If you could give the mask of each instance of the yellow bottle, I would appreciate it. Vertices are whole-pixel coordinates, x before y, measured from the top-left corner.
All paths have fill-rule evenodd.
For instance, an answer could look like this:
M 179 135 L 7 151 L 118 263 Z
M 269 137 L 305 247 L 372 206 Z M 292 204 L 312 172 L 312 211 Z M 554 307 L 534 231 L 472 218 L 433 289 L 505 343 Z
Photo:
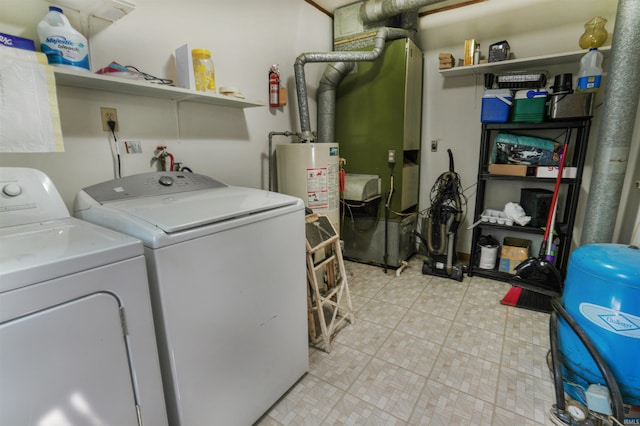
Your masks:
M 196 90 L 205 92 L 208 91 L 215 91 L 215 80 L 214 65 L 212 60 L 210 51 L 205 49 L 193 49 L 192 52 L 193 65 Z

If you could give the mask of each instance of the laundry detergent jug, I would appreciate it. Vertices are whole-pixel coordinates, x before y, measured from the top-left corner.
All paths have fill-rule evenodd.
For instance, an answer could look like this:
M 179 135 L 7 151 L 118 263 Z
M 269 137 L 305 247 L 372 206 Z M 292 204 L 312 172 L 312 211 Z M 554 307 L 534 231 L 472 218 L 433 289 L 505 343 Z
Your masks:
M 47 55 L 49 64 L 74 67 L 88 70 L 90 69 L 89 62 L 88 43 L 85 37 L 71 26 L 69 21 L 60 8 L 50 5 L 48 14 L 38 23 L 37 30 L 41 45 L 41 51 Z

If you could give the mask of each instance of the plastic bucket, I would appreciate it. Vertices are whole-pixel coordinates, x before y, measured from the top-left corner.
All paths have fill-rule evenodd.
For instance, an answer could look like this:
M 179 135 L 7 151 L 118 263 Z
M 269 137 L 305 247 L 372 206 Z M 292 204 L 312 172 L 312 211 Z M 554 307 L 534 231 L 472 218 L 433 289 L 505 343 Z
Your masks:
M 490 270 L 495 268 L 498 250 L 499 246 L 497 245 L 479 245 L 480 249 L 480 258 L 478 267 L 481 269 L 488 269 Z

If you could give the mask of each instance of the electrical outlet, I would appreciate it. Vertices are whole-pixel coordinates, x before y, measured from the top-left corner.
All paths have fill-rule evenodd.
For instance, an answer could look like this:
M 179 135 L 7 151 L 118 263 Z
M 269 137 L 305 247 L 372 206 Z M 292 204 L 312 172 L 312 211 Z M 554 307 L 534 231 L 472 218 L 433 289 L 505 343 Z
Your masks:
M 395 164 L 396 160 L 396 151 L 394 150 L 388 150 L 388 163 L 393 164 Z
M 108 124 L 108 121 L 115 121 L 115 131 L 119 131 L 118 121 L 117 116 L 117 110 L 114 108 L 109 108 L 101 107 L 100 110 L 101 115 L 101 119 L 103 131 L 111 132 L 111 129 Z
M 438 140 L 436 139 L 431 141 L 431 151 L 433 152 L 437 152 L 438 146 Z

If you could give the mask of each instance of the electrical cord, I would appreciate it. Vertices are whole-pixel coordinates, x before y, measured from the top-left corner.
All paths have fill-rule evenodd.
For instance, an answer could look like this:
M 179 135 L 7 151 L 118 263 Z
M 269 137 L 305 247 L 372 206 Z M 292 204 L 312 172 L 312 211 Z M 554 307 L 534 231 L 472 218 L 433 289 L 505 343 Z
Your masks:
M 364 202 L 359 204 L 351 204 L 341 198 L 340 202 L 344 206 L 349 213 L 349 217 L 351 225 L 351 230 L 359 232 L 368 232 L 375 228 L 378 225 L 380 216 L 379 209 L 377 205 L 375 207 L 376 212 L 377 212 L 373 222 L 370 226 L 366 227 L 358 227 L 355 220 L 355 216 L 352 208 L 362 208 L 368 206 Z M 379 202 L 381 197 L 379 196 L 370 200 L 371 203 Z M 343 209 L 343 223 L 344 219 L 345 209 Z
M 120 178 L 122 177 L 121 170 L 121 159 L 120 152 L 117 139 L 116 132 L 115 133 L 116 122 L 112 120 L 108 120 L 107 123 L 110 129 L 114 139 L 115 150 L 116 162 L 116 178 Z
M 148 81 L 154 83 L 164 85 L 172 85 L 174 84 L 173 80 L 157 77 L 139 70 L 136 66 L 126 65 L 127 69 L 135 71 L 139 76 Z

